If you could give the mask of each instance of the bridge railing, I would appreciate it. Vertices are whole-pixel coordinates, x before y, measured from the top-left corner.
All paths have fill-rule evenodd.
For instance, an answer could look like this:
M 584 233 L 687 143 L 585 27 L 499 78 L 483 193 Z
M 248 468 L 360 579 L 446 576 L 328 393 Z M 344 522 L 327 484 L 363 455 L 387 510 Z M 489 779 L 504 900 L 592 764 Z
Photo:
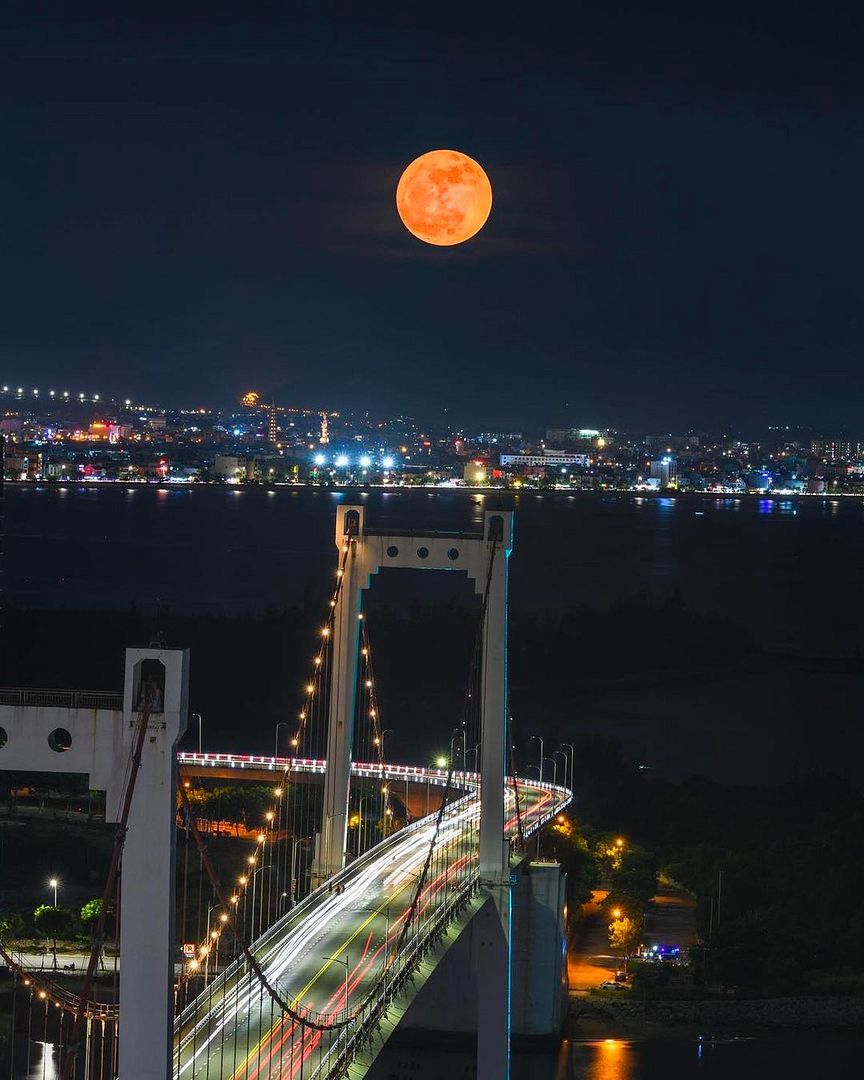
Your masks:
M 0 704 L 16 707 L 52 707 L 74 709 L 93 709 L 113 711 L 123 711 L 123 692 L 105 691 L 89 691 L 60 689 L 0 688 Z

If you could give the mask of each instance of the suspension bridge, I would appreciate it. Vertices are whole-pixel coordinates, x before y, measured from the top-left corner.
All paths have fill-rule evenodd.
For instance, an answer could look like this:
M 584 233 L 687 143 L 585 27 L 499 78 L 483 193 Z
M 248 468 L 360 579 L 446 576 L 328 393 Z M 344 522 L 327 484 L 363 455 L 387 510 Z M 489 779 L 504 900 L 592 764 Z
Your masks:
M 286 723 L 285 757 L 176 752 L 188 715 L 188 653 L 161 647 L 128 651 L 124 694 L 67 697 L 55 691 L 0 691 L 0 769 L 88 772 L 91 787 L 106 790 L 106 820 L 117 821 L 114 855 L 84 985 L 77 993 L 29 971 L 5 944 L 1 952 L 16 982 L 22 1014 L 50 1025 L 57 1055 L 45 1077 L 74 1080 L 237 1080 L 374 1076 L 376 1056 L 409 1011 L 450 965 L 471 988 L 480 1080 L 507 1078 L 514 993 L 526 1010 L 530 974 L 513 964 L 513 927 L 533 902 L 525 843 L 572 798 L 567 787 L 517 777 L 509 759 L 507 667 L 507 589 L 513 513 L 487 511 L 476 533 L 397 533 L 369 528 L 362 506 L 341 506 L 336 515 L 337 566 L 332 594 L 320 621 L 295 716 Z M 437 769 L 388 763 L 363 598 L 375 574 L 386 568 L 463 570 L 481 601 L 476 638 L 460 715 L 453 719 L 449 758 Z M 267 784 L 268 806 L 247 827 L 234 873 L 217 870 L 209 854 L 208 827 L 195 800 L 203 783 L 214 777 L 248 778 Z M 175 953 L 175 846 L 179 830 L 186 867 L 191 847 L 210 900 L 195 943 L 178 969 Z M 118 1002 L 96 978 L 111 902 L 119 894 L 121 972 Z M 557 876 L 552 890 L 551 985 L 559 978 L 562 889 Z M 522 951 L 542 948 L 527 931 Z M 458 942 L 470 941 L 470 957 L 460 956 Z M 184 881 L 182 925 L 187 926 Z

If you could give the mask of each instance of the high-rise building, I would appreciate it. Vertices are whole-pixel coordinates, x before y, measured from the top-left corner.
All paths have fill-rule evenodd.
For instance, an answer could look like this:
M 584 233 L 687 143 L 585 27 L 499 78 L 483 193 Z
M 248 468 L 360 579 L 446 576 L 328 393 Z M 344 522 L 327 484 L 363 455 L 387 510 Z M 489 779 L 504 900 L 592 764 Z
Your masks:
M 659 481 L 659 488 L 677 488 L 678 484 L 678 475 L 677 464 L 674 458 L 667 455 L 650 462 L 650 479 Z
M 864 457 L 864 444 L 859 440 L 847 438 L 812 439 L 810 446 L 812 454 L 824 461 L 855 461 Z

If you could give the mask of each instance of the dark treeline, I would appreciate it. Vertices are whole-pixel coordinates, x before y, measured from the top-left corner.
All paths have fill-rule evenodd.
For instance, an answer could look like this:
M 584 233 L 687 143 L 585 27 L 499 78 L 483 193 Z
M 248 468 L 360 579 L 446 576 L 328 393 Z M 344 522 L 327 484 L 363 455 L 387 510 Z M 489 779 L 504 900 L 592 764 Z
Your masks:
M 701 780 L 673 783 L 650 777 L 628 761 L 614 738 L 595 736 L 581 738 L 577 744 L 575 786 L 578 793 L 577 813 L 596 827 L 622 831 L 652 850 L 667 873 L 697 897 L 698 931 L 708 947 L 697 958 L 704 981 L 761 993 L 864 989 L 864 913 L 858 900 L 864 888 L 864 856 L 859 839 L 864 832 L 864 796 L 842 778 L 823 772 L 806 772 L 775 788 L 732 786 Z
M 4 616 L 0 682 L 7 686 L 121 689 L 124 646 L 148 644 L 160 632 L 169 646 L 192 649 L 190 709 L 203 715 L 205 748 L 265 752 L 272 746 L 275 725 L 295 713 L 320 634 L 321 605 L 311 602 L 300 607 L 246 616 L 186 615 L 167 610 L 158 613 L 6 609 Z M 740 669 L 758 661 L 744 628 L 691 612 L 675 597 L 661 601 L 640 599 L 608 609 L 581 608 L 547 618 L 516 612 L 511 625 L 511 711 L 516 715 L 564 715 L 580 693 L 597 686 L 646 685 L 665 679 L 693 680 L 700 671 Z M 480 605 L 415 605 L 406 610 L 370 605 L 368 618 L 384 726 L 395 729 L 389 744 L 394 759 L 439 754 L 462 708 Z

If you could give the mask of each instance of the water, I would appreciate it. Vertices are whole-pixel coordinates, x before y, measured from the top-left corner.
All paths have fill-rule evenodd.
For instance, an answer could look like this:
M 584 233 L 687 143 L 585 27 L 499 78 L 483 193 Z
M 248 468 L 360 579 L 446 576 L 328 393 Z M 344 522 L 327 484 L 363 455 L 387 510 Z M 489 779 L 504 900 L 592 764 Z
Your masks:
M 8 603 L 27 606 L 119 609 L 134 603 L 147 612 L 160 604 L 191 614 L 207 611 L 242 613 L 294 603 L 310 592 L 322 600 L 334 570 L 333 513 L 338 500 L 363 501 L 372 524 L 457 530 L 479 524 L 485 508 L 514 508 L 517 514 L 511 597 L 514 610 L 541 613 L 586 605 L 590 614 L 640 596 L 657 600 L 676 592 L 690 610 L 730 620 L 731 632 L 748 634 L 760 648 L 814 657 L 847 656 L 864 649 L 864 503 L 859 499 L 647 498 L 636 495 L 509 494 L 480 496 L 458 491 L 331 492 L 321 489 L 274 488 L 11 485 L 7 486 L 5 582 Z M 614 731 L 632 756 L 672 779 L 697 774 L 729 782 L 778 783 L 800 768 L 821 766 L 864 781 L 864 734 L 859 717 L 864 679 L 859 673 L 725 671 L 707 656 L 697 678 L 688 681 L 643 678 L 634 689 L 601 678 L 597 685 L 574 683 L 578 698 L 568 708 L 566 739 L 585 731 Z M 372 598 L 398 605 L 405 590 L 428 601 L 471 596 L 463 575 L 386 572 L 373 583 Z M 218 702 L 206 702 L 210 732 L 230 749 L 264 752 L 272 743 L 272 730 L 243 729 L 243 747 L 230 743 L 230 726 L 220 715 Z M 623 652 L 620 671 L 626 676 L 633 656 Z M 527 710 L 514 683 L 515 705 Z
M 633 1040 L 616 1038 L 563 1042 L 557 1054 L 513 1054 L 511 1080 L 658 1080 L 730 1080 L 814 1080 L 825 1077 L 847 1077 L 859 1072 L 864 1036 L 847 1032 L 788 1032 L 750 1037 L 668 1039 L 664 1038 Z M 453 1080 L 475 1080 L 474 1062 L 467 1053 L 443 1053 L 428 1046 L 384 1052 L 380 1075 L 421 1080 L 436 1080 L 443 1075 Z
M 661 1075 L 665 1080 L 746 1080 L 814 1080 L 829 1076 L 846 1077 L 858 1073 L 864 1037 L 851 1033 L 791 1032 L 777 1035 L 710 1040 L 682 1039 L 564 1041 L 559 1052 L 544 1055 L 515 1053 L 512 1059 L 511 1080 L 654 1080 Z M 399 1063 L 405 1071 L 391 1073 L 395 1076 L 410 1076 L 412 1080 L 436 1080 L 443 1075 L 453 1080 L 474 1080 L 474 1063 L 468 1055 L 436 1052 L 427 1048 L 399 1051 Z M 60 1059 L 53 1043 L 31 1042 L 28 1056 L 26 1044 L 18 1040 L 13 1080 L 58 1080 Z
M 243 612 L 293 602 L 314 582 L 326 582 L 334 564 L 333 510 L 338 499 L 364 502 L 371 522 L 399 527 L 467 528 L 481 520 L 484 508 L 503 507 L 517 510 L 516 543 L 512 563 L 512 603 L 516 609 L 545 610 L 583 604 L 601 608 L 640 594 L 656 598 L 676 592 L 695 610 L 740 621 L 763 647 L 820 655 L 848 655 L 864 646 L 864 501 L 858 499 L 650 498 L 627 494 L 510 494 L 479 496 L 457 491 L 329 492 L 321 489 L 201 487 L 171 489 L 116 485 L 65 486 L 31 484 L 6 486 L 6 591 L 10 603 L 41 606 L 106 607 L 165 604 L 186 611 Z

